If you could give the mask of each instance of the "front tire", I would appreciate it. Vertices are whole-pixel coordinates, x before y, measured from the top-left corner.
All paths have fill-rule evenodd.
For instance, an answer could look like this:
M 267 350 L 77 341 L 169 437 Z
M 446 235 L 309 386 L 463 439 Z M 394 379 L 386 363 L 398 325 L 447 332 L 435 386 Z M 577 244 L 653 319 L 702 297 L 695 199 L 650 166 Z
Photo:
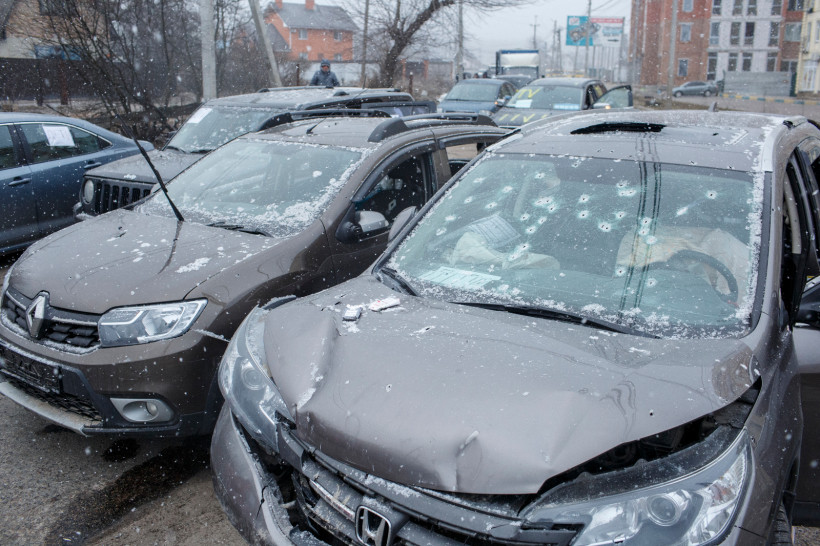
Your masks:
M 674 93 L 674 97 L 681 97 L 682 95 L 683 94 L 679 91 L 678 91 Z
M 793 546 L 792 533 L 792 527 L 782 501 L 779 505 L 777 513 L 771 529 L 769 538 L 767 542 L 767 546 Z
M 707 91 L 704 91 L 704 97 L 710 97 L 712 94 L 713 93 L 709 90 L 705 90 Z

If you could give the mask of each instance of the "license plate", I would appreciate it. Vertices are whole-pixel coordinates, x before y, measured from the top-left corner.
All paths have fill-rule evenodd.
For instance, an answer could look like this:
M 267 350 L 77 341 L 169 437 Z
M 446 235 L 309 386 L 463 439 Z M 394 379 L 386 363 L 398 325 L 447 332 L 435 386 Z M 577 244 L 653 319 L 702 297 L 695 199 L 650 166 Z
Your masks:
M 7 349 L 0 347 L 0 369 L 4 374 L 15 378 L 35 387 L 45 391 L 57 393 L 61 393 L 61 375 L 59 367 L 43 363 L 15 353 Z

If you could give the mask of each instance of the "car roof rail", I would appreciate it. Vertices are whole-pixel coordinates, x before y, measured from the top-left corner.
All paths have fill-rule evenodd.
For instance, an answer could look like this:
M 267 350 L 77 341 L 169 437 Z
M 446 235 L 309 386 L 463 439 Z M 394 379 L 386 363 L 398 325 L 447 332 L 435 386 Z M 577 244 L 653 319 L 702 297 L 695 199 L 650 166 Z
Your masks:
M 389 118 L 390 114 L 381 110 L 375 109 L 339 108 L 329 108 L 325 109 L 315 109 L 284 112 L 271 117 L 262 126 L 259 131 L 269 129 L 281 125 L 309 118 L 324 117 L 372 117 Z
M 450 112 L 446 113 L 424 114 L 393 118 L 382 123 L 376 127 L 368 138 L 368 142 L 379 142 L 385 139 L 412 129 L 454 124 L 467 124 L 496 126 L 493 120 L 485 115 L 466 112 Z
M 362 103 L 360 108 L 365 109 L 382 109 L 386 110 L 393 109 L 393 111 L 387 113 L 394 114 L 399 111 L 403 117 L 422 114 L 435 113 L 437 108 L 435 101 L 429 100 L 415 101 L 400 100 L 398 101 L 381 101 Z
M 258 93 L 263 93 L 282 90 L 291 90 L 306 89 L 310 89 L 310 86 L 294 86 L 292 87 L 270 87 L 262 88 L 256 91 Z

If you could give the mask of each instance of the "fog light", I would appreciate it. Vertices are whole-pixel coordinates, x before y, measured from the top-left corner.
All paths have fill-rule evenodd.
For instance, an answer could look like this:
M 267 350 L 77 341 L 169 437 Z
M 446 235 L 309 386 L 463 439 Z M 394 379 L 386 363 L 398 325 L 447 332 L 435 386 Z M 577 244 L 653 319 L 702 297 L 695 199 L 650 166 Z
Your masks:
M 137 423 L 153 423 L 169 421 L 174 417 L 174 411 L 164 402 L 157 399 L 137 399 L 111 398 L 112 403 L 123 418 L 130 422 Z

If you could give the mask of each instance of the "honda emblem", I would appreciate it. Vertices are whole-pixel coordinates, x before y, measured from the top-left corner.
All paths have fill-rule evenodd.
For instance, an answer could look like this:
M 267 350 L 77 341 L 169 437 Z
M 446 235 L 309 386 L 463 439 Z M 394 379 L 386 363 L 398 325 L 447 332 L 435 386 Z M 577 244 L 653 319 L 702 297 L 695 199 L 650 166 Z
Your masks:
M 361 544 L 368 546 L 388 546 L 392 543 L 391 528 L 390 521 L 383 515 L 365 506 L 359 506 L 356 513 L 356 537 Z

